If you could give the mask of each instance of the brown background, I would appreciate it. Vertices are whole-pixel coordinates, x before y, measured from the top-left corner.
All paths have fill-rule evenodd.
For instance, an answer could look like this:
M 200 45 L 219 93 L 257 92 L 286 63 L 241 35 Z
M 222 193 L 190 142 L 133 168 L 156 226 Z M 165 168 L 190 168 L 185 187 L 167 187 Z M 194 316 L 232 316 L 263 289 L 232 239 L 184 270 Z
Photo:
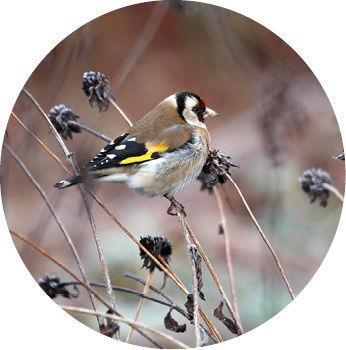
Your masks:
M 341 207 L 335 198 L 330 198 L 327 209 L 311 204 L 297 181 L 304 169 L 320 167 L 329 172 L 336 187 L 342 189 L 344 181 L 344 163 L 331 158 L 342 151 L 341 136 L 330 104 L 317 79 L 297 54 L 269 30 L 239 14 L 211 6 L 192 3 L 183 11 L 168 7 L 153 39 L 122 82 L 120 78 L 129 61 L 129 54 L 145 27 L 156 5 L 152 2 L 120 9 L 94 20 L 70 35 L 47 55 L 28 80 L 26 86 L 47 113 L 53 105 L 64 103 L 80 116 L 80 121 L 112 137 L 118 136 L 128 127 L 113 107 L 99 115 L 97 108 L 91 109 L 81 89 L 82 72 L 93 70 L 103 72 L 110 78 L 117 101 L 132 121 L 136 121 L 169 94 L 182 90 L 190 90 L 200 95 L 210 106 L 223 116 L 206 122 L 212 138 L 212 146 L 230 155 L 241 168 L 232 170 L 232 174 L 279 255 L 294 291 L 298 294 L 314 274 L 325 256 L 337 228 Z M 290 300 L 273 260 L 230 184 L 225 184 L 234 210 L 228 210 L 227 218 L 229 225 L 235 282 L 241 317 L 245 330 L 251 330 L 281 310 Z M 51 186 L 67 175 L 10 117 L 7 140 L 45 190 L 76 244 L 91 280 L 102 282 L 102 276 L 88 220 L 77 189 L 58 191 Z M 62 260 L 76 272 L 77 268 L 62 235 L 37 192 L 13 160 L 5 152 L 2 161 L 2 193 L 8 225 L 36 242 Z M 176 218 L 166 216 L 167 199 L 144 199 L 121 184 L 103 184 L 96 187 L 97 193 L 107 206 L 136 237 L 148 234 L 165 235 L 173 244 L 172 267 L 190 289 L 191 275 L 184 241 Z M 196 181 L 176 197 L 186 206 L 188 218 L 229 294 L 223 239 L 218 233 L 219 214 L 214 196 L 199 190 L 200 184 Z M 141 290 L 139 285 L 123 277 L 123 273 L 130 272 L 146 278 L 147 272 L 142 270 L 137 248 L 99 208 L 94 206 L 96 218 L 113 283 Z M 24 95 L 20 95 L 13 109 L 25 124 L 63 159 L 63 154 L 42 118 Z M 55 273 L 65 280 L 71 279 L 47 260 L 16 240 L 16 245 L 31 274 L 37 279 L 47 273 Z M 70 150 L 74 151 L 80 164 L 85 163 L 103 147 L 103 142 L 84 132 L 67 143 Z M 146 302 L 139 321 L 164 330 L 163 319 L 168 310 L 162 306 Z M 204 307 L 209 312 L 218 305 L 220 298 L 203 264 L 204 290 L 207 300 Z M 119 311 L 130 318 L 134 317 L 138 299 L 124 294 L 116 294 Z M 181 306 L 186 298 L 169 280 L 165 289 Z M 89 306 L 87 297 L 83 291 L 81 297 L 71 303 Z M 81 316 L 81 320 L 95 329 L 97 324 L 93 318 Z M 189 344 L 193 328 L 188 327 L 188 332 L 179 337 Z M 163 277 L 157 272 L 153 284 L 160 287 Z M 221 335 L 226 339 L 231 336 L 220 324 Z M 143 345 L 149 344 L 135 337 L 135 343 Z M 179 323 L 184 320 L 174 314 Z M 66 304 L 66 300 L 56 299 Z

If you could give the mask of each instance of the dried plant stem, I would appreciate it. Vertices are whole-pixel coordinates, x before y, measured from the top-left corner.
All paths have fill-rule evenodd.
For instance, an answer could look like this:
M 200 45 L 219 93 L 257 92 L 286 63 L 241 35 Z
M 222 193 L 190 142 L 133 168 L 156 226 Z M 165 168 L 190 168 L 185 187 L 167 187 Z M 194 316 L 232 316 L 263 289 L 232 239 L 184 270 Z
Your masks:
M 35 187 L 40 194 L 51 213 L 64 236 L 69 246 L 76 261 L 84 281 L 87 284 L 89 284 L 85 270 L 78 253 L 75 247 L 69 234 L 63 224 L 45 193 L 39 184 L 34 178 L 21 160 L 9 146 L 5 141 L 3 145 L 9 153 L 22 169 L 25 174 L 29 179 Z M 97 311 L 96 302 L 94 296 L 89 291 L 89 296 L 93 307 L 95 311 Z M 98 318 L 97 320 L 100 328 L 103 322 L 102 321 Z
M 322 186 L 327 190 L 333 193 L 336 197 L 337 198 L 343 203 L 344 201 L 344 199 L 342 195 L 337 188 L 332 185 L 327 183 L 323 183 Z
M 144 287 L 142 295 L 143 294 L 147 294 L 150 288 L 153 276 L 155 270 L 153 270 L 149 272 L 148 277 L 146 281 L 146 283 Z M 137 321 L 142 308 L 143 307 L 144 299 L 142 298 L 139 303 L 137 309 L 134 320 L 135 322 Z M 131 327 L 128 335 L 126 341 L 126 343 L 129 343 L 131 339 L 133 332 L 133 328 Z
M 244 205 L 247 210 L 249 215 L 256 227 L 261 236 L 271 253 L 273 257 L 281 275 L 281 276 L 285 283 L 292 300 L 296 298 L 291 288 L 287 278 L 285 272 L 277 255 L 268 239 L 258 223 L 251 210 L 238 186 L 229 174 L 225 174 L 227 175 L 227 177 L 236 189 Z
M 166 262 L 161 258 L 160 260 L 162 264 L 129 232 L 119 221 L 95 195 L 86 187 L 85 188 L 89 194 L 106 213 L 123 231 L 130 239 L 148 255 L 152 258 L 152 259 L 164 272 L 168 276 L 172 279 L 172 280 L 185 294 L 189 294 L 189 292 L 178 277 L 172 270 Z M 60 166 L 70 175 L 74 174 L 69 169 L 65 167 L 59 158 L 35 135 L 21 122 L 20 124 L 24 127 L 25 130 L 29 132 L 40 145 L 47 151 L 50 156 L 57 161 Z M 218 342 L 222 342 L 222 338 L 213 324 L 207 317 L 199 306 L 199 311 L 204 321 L 207 325 L 209 329 L 212 333 L 214 337 Z M 45 113 L 42 110 L 41 113 Z
M 226 219 L 224 203 L 223 203 L 221 195 L 217 186 L 213 188 L 214 191 L 221 217 L 221 222 L 223 226 L 224 232 L 223 234 L 224 238 L 224 243 L 226 255 L 228 274 L 230 285 L 231 297 L 234 310 L 237 320 L 239 325 L 241 325 L 238 308 L 237 300 L 236 296 L 234 280 L 233 276 L 232 263 L 230 245 L 231 247 L 230 241 L 230 237 L 227 223 Z
M 218 342 L 223 342 L 221 337 L 215 328 L 208 319 L 203 312 L 199 306 L 199 311 L 201 316 L 206 323 L 209 329 L 205 329 L 201 324 L 200 326 L 216 344 Z M 193 320 L 190 320 L 188 315 L 187 312 L 178 307 L 173 300 L 166 295 L 160 290 L 150 285 L 150 289 L 164 298 L 172 305 L 171 307 L 180 313 L 185 317 L 193 324 Z M 145 285 L 146 281 L 137 276 L 135 276 L 129 273 L 125 273 L 124 276 L 127 277 L 131 278 Z M 214 333 L 215 332 L 210 333 L 211 328 L 212 329 L 214 329 L 217 335 L 216 337 Z
M 11 113 L 15 119 L 24 129 L 27 132 L 43 147 L 58 164 L 64 169 L 67 173 L 72 174 L 72 173 L 62 162 L 46 145 L 30 130 L 27 127 L 18 117 L 14 112 L 11 112 Z
M 106 264 L 102 247 L 100 241 L 99 235 L 87 196 L 83 185 L 79 184 L 78 186 L 81 194 L 82 199 L 84 203 L 92 229 L 93 234 L 97 249 L 100 260 L 101 266 L 103 273 L 105 282 L 107 286 L 107 290 L 108 296 L 110 303 L 115 310 L 115 301 L 114 294 L 111 288 L 111 282 L 109 272 Z M 46 114 L 33 96 L 23 87 L 23 91 L 30 100 L 31 100 L 47 122 L 55 137 L 65 154 L 67 160 L 74 174 L 76 174 L 78 171 L 73 155 L 67 148 L 64 142 L 59 134 Z
M 115 309 L 100 295 L 96 291 L 90 287 L 89 283 L 87 283 L 82 280 L 76 275 L 65 265 L 60 261 L 47 252 L 39 246 L 33 242 L 22 235 L 11 229 L 9 229 L 9 232 L 16 237 L 28 244 L 39 252 L 45 256 L 70 275 L 77 281 L 91 294 L 103 304 L 111 311 L 116 315 L 122 317 L 122 315 Z M 136 327 L 136 331 L 153 344 L 158 347 L 162 347 L 158 345 L 155 341 Z
M 191 265 L 192 276 L 193 286 L 193 301 L 194 305 L 193 312 L 195 331 L 195 343 L 197 348 L 201 346 L 201 336 L 199 328 L 199 311 L 198 313 L 199 306 L 198 302 L 199 296 L 198 290 L 197 273 L 193 254 L 193 250 L 197 248 L 191 242 L 190 236 L 185 222 L 184 217 L 180 208 L 175 210 L 177 211 L 178 220 L 181 226 L 186 242 L 189 256 Z
M 113 140 L 112 139 L 101 133 L 89 127 L 82 123 L 75 121 L 69 121 L 68 124 L 71 125 L 77 126 L 81 129 L 103 140 L 109 143 Z
M 93 315 L 97 314 L 108 319 L 110 319 L 121 322 L 125 323 L 133 327 L 141 328 L 145 330 L 161 337 L 166 340 L 167 340 L 176 345 L 180 348 L 188 348 L 188 346 L 172 337 L 171 336 L 164 333 L 151 328 L 145 325 L 117 316 L 104 313 L 96 313 L 95 311 L 83 308 L 68 306 L 59 305 L 66 311 L 72 312 L 76 312 Z
M 233 308 L 220 282 L 218 277 L 207 256 L 201 246 L 196 236 L 193 232 L 189 224 L 184 216 L 182 216 L 190 236 L 190 237 L 196 246 L 204 261 L 211 274 L 214 281 L 222 297 L 224 302 L 234 321 L 237 328 L 237 332 L 239 336 L 240 335 L 244 333 L 244 332 L 241 325 L 239 324 L 234 312 Z
M 165 2 L 158 2 L 148 19 L 143 30 L 142 29 L 141 34 L 135 43 L 132 47 L 132 49 L 124 60 L 118 71 L 119 72 L 113 80 L 112 84 L 115 92 L 119 89 L 133 68 L 140 57 L 145 51 L 149 44 L 153 38 L 164 16 L 168 9 L 168 4 Z
M 130 120 L 126 115 L 124 112 L 116 102 L 113 98 L 109 97 L 108 96 L 108 101 L 115 107 L 123 118 L 128 124 L 131 128 L 133 126 L 132 122 Z

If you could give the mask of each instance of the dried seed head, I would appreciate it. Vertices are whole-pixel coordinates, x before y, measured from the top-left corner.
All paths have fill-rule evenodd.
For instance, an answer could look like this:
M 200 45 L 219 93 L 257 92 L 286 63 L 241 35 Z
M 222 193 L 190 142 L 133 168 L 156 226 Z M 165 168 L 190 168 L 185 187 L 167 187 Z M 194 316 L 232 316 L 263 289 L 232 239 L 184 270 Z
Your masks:
M 107 110 L 109 106 L 109 102 L 108 98 L 114 98 L 111 92 L 111 89 L 109 84 L 109 80 L 103 73 L 90 71 L 83 74 L 83 80 L 82 89 L 85 93 L 88 98 L 90 106 L 93 107 L 94 103 L 99 106 L 99 112 Z
M 81 131 L 80 127 L 70 122 L 74 122 L 79 116 L 74 113 L 71 109 L 62 104 L 52 107 L 48 116 L 53 125 L 57 131 L 66 141 L 68 138 L 72 139 L 72 132 L 76 133 L 80 133 Z
M 207 189 L 211 193 L 212 191 L 212 187 L 218 183 L 223 184 L 228 180 L 226 174 L 230 174 L 230 167 L 239 167 L 231 162 L 231 157 L 224 154 L 214 149 L 210 149 L 207 160 L 200 174 L 197 179 L 201 182 L 201 190 Z
M 162 236 L 152 236 L 149 235 L 140 237 L 140 242 L 156 259 L 160 255 L 168 264 L 168 259 L 172 252 L 172 246 L 170 242 L 166 238 Z M 140 248 L 140 256 L 143 261 L 143 266 L 151 271 L 153 271 L 157 267 L 161 272 L 161 268 Z
M 66 298 L 70 298 L 72 297 L 77 298 L 79 294 L 80 293 L 74 294 L 72 293 L 67 290 L 65 284 L 61 283 L 60 278 L 54 275 L 49 275 L 47 274 L 45 278 L 40 278 L 38 282 L 40 286 L 45 292 L 49 297 L 53 299 L 59 295 L 60 295 Z
M 326 207 L 329 196 L 329 191 L 323 187 L 323 183 L 331 184 L 331 180 L 330 175 L 326 172 L 319 168 L 319 169 L 312 168 L 312 169 L 305 170 L 299 180 L 301 183 L 302 188 L 309 196 L 311 204 L 319 197 L 321 206 Z

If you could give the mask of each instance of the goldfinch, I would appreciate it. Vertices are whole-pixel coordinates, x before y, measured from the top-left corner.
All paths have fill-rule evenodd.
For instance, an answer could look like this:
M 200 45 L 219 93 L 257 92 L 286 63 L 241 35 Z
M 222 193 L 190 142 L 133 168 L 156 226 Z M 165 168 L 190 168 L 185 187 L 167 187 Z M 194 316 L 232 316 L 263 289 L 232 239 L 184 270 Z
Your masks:
M 147 197 L 157 197 L 164 196 L 172 202 L 167 212 L 174 215 L 173 209 L 178 205 L 183 210 L 181 204 L 175 200 L 174 196 L 199 175 L 206 161 L 209 150 L 210 137 L 205 124 L 205 118 L 220 115 L 208 107 L 199 96 L 192 92 L 182 91 L 167 97 L 126 132 L 104 147 L 93 159 L 82 168 L 80 175 L 73 176 L 53 185 L 60 189 L 83 182 L 86 176 L 100 181 L 124 183 L 140 195 Z

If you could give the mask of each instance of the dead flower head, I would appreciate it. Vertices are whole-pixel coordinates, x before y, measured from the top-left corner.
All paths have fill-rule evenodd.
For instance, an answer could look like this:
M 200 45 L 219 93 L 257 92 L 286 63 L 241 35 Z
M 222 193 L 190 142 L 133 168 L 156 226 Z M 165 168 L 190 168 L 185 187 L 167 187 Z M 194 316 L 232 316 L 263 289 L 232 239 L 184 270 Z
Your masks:
M 168 264 L 168 259 L 172 252 L 172 246 L 169 240 L 162 236 L 152 236 L 149 235 L 140 237 L 140 242 L 156 259 L 160 255 Z M 143 261 L 143 266 L 151 271 L 157 268 L 161 271 L 162 269 L 153 261 L 151 257 L 146 254 L 140 247 L 140 256 Z
M 212 190 L 212 187 L 218 183 L 223 184 L 227 181 L 227 177 L 226 173 L 230 175 L 230 167 L 239 167 L 231 162 L 231 157 L 224 154 L 214 149 L 210 149 L 207 160 L 200 174 L 197 179 L 201 182 L 201 190 L 207 189 L 211 194 Z
M 81 131 L 80 127 L 70 122 L 75 122 L 79 116 L 74 113 L 71 109 L 62 104 L 52 107 L 48 115 L 49 118 L 55 128 L 60 135 L 66 140 L 69 138 L 72 139 L 72 132 L 76 133 L 80 133 Z
M 322 207 L 326 207 L 329 196 L 329 191 L 323 187 L 323 183 L 331 184 L 331 179 L 329 174 L 323 170 L 319 168 L 319 169 L 312 168 L 304 171 L 302 175 L 299 179 L 303 190 L 309 195 L 310 201 L 312 203 L 318 198 L 320 198 L 320 204 Z
M 107 110 L 109 106 L 109 102 L 108 98 L 114 98 L 111 92 L 111 89 L 109 84 L 109 80 L 103 73 L 90 71 L 83 74 L 83 80 L 82 89 L 88 98 L 90 106 L 93 107 L 94 103 L 99 107 L 99 112 Z
M 46 274 L 45 278 L 40 278 L 38 282 L 38 283 L 48 296 L 53 299 L 60 295 L 66 298 L 72 298 L 70 297 L 76 298 L 80 295 L 78 291 L 75 295 L 66 289 L 66 285 L 60 281 L 60 278 L 54 275 L 50 275 Z

